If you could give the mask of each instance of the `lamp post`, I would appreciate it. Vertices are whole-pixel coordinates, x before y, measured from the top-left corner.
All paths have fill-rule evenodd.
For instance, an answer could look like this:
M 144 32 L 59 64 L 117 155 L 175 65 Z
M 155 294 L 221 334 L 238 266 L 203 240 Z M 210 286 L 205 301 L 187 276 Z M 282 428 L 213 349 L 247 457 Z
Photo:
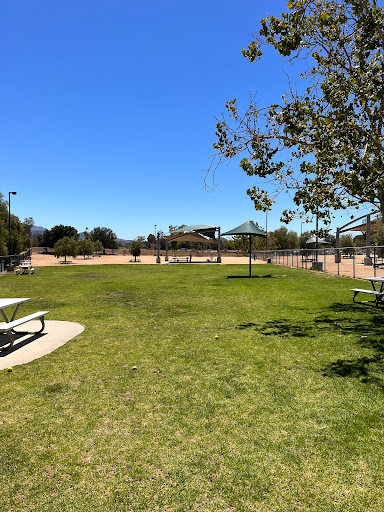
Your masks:
M 9 213 L 9 230 L 8 249 L 8 255 L 12 254 L 11 253 L 11 215 L 11 211 L 10 200 L 11 194 L 14 195 L 18 194 L 14 191 L 10 192 L 9 193 L 9 199 L 8 203 Z

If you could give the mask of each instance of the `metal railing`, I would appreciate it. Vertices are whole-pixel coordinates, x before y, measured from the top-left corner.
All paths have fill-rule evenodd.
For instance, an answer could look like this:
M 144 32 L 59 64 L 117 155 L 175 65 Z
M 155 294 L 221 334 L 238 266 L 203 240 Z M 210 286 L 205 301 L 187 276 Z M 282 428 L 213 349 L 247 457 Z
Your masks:
M 318 250 L 312 249 L 298 249 L 267 251 L 254 251 L 253 255 L 255 259 L 280 265 L 308 270 L 315 270 L 336 275 L 341 275 L 356 278 L 363 278 L 369 276 L 379 277 L 384 277 L 384 246 L 367 246 L 363 247 L 323 248 Z
M 31 248 L 26 251 L 17 255 L 14 255 L 0 256 L 0 272 L 4 272 L 7 267 L 12 267 L 19 265 L 21 260 L 23 260 L 29 257 L 31 257 L 32 253 L 32 249 Z

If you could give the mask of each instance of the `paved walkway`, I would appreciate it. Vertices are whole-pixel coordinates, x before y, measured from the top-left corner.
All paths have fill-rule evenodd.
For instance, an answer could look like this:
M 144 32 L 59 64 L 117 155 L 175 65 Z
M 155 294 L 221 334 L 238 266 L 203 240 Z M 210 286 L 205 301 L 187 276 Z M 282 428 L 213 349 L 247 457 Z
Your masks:
M 46 320 L 44 331 L 40 334 L 15 335 L 15 341 L 14 345 L 11 349 L 0 352 L 0 370 L 2 370 L 19 365 L 27 363 L 48 354 L 83 332 L 84 328 L 81 324 L 71 322 Z M 37 320 L 26 323 L 22 326 L 23 330 L 28 331 L 35 331 L 41 329 L 41 322 Z M 6 346 L 9 342 L 7 335 L 0 335 L 0 346 Z

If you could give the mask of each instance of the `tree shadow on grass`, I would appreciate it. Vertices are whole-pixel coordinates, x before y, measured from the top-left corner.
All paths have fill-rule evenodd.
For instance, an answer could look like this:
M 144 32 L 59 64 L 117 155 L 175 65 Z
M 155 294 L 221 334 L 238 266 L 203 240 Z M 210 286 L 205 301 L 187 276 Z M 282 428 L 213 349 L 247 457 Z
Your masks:
M 340 359 L 329 363 L 321 369 L 323 375 L 329 377 L 335 377 L 352 378 L 357 379 L 366 384 L 373 384 L 384 390 L 384 340 L 383 336 L 384 318 L 384 314 L 383 310 L 376 308 L 373 304 L 367 309 L 355 304 L 348 304 L 334 303 L 328 309 L 330 312 L 343 315 L 337 319 L 328 319 L 327 323 L 331 328 L 347 334 L 353 333 L 358 337 L 356 343 L 362 347 L 370 349 L 373 353 L 370 357 L 360 357 L 352 359 Z M 315 321 L 324 322 L 324 319 L 320 318 Z
M 264 325 L 253 323 L 252 322 L 248 323 L 241 324 L 235 328 L 241 330 L 248 329 L 253 329 L 265 336 L 280 336 L 309 337 L 313 337 L 314 335 L 306 324 L 293 324 L 286 319 L 281 319 L 279 320 L 274 320 L 266 322 Z
M 335 303 L 317 312 L 308 309 L 308 316 L 317 315 L 311 320 L 295 322 L 285 319 L 273 320 L 260 324 L 252 322 L 240 324 L 235 328 L 240 330 L 252 329 L 265 336 L 294 337 L 307 337 L 312 338 L 332 332 L 349 335 L 354 335 L 358 338 L 356 342 L 360 347 L 372 350 L 372 355 L 368 357 L 361 357 L 353 359 L 339 359 L 329 363 L 321 369 L 322 374 L 327 377 L 355 378 L 364 383 L 374 384 L 384 390 L 384 339 L 383 335 L 384 319 L 384 312 L 374 307 L 367 309 L 355 304 L 345 304 Z
M 351 359 L 338 359 L 337 361 L 329 363 L 329 364 L 322 368 L 322 374 L 327 377 L 336 377 L 355 378 L 366 384 L 374 384 L 384 390 L 384 377 L 383 373 L 384 365 L 383 366 L 384 361 L 383 354 L 377 354 L 370 357 L 366 357 Z

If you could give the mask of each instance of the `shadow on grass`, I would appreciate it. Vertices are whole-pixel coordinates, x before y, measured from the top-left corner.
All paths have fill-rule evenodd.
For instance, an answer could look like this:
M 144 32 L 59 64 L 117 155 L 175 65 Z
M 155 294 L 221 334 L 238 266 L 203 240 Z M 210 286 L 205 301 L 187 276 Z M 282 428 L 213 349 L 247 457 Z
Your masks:
M 260 333 L 265 336 L 276 336 L 313 337 L 312 328 L 304 324 L 291 324 L 288 320 L 284 319 L 269 321 L 262 325 L 250 322 L 250 323 L 241 324 L 235 328 L 241 330 L 248 329 L 252 329 L 256 330 Z
M 371 357 L 363 357 L 352 359 L 339 359 L 326 365 L 320 370 L 324 376 L 331 377 L 355 378 L 364 383 L 375 384 L 384 390 L 384 340 L 383 336 L 384 318 L 384 313 L 374 307 L 367 309 L 355 304 L 345 304 L 335 303 L 319 312 L 308 311 L 307 320 L 295 322 L 285 319 L 273 320 L 260 324 L 252 322 L 240 324 L 235 328 L 241 330 L 252 329 L 265 336 L 294 337 L 299 338 L 303 337 L 312 338 L 332 332 L 348 335 L 352 334 L 358 337 L 357 344 L 364 348 L 370 349 L 373 353 Z M 317 316 L 311 320 L 311 315 Z
M 252 278 L 269 278 L 276 277 L 278 276 L 266 275 L 255 275 L 251 276 L 247 275 L 240 275 L 236 276 L 227 276 L 227 279 L 235 279 Z

